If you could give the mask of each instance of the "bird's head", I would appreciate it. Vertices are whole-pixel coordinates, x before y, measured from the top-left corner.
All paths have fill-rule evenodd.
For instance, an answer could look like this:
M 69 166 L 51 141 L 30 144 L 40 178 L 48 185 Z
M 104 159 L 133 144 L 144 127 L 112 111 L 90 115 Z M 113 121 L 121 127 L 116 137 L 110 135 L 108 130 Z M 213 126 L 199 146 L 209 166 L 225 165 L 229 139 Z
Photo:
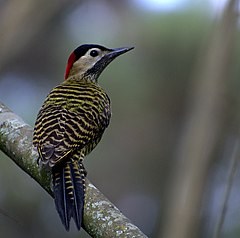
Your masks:
M 129 51 L 135 47 L 125 47 L 121 48 L 109 49 L 103 46 L 94 44 L 85 44 L 80 46 L 73 51 L 69 57 L 66 69 L 65 76 L 65 80 L 72 78 L 81 79 L 85 79 L 90 80 L 96 82 L 98 78 L 101 73 L 111 61 L 112 61 L 118 56 Z

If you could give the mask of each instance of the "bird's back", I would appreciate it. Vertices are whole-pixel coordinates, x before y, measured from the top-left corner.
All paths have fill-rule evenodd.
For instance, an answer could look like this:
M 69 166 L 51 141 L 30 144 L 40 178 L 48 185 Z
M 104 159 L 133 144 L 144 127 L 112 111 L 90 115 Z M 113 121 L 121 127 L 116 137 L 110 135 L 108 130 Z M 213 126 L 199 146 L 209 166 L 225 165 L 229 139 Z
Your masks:
M 97 144 L 100 140 L 105 129 L 108 126 L 111 114 L 110 105 L 110 101 L 107 95 L 98 84 L 86 81 L 78 81 L 69 79 L 53 89 L 48 96 L 39 112 L 35 125 L 33 142 L 38 149 L 41 158 L 44 163 L 48 163 L 52 166 L 65 158 L 69 153 L 73 153 L 75 151 L 81 151 L 83 156 L 89 153 Z

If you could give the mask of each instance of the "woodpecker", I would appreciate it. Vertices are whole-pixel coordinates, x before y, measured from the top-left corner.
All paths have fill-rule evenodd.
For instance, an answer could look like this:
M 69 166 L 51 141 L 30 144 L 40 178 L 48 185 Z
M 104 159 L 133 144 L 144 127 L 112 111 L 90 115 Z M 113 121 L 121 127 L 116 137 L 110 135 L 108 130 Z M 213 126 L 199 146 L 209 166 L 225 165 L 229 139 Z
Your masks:
M 111 115 L 110 99 L 103 89 L 98 85 L 98 78 L 107 65 L 117 57 L 133 49 L 135 47 L 129 47 L 110 49 L 100 45 L 94 44 L 84 44 L 75 49 L 69 56 L 66 68 L 64 81 L 50 92 L 44 102 L 37 116 L 34 129 L 33 142 L 39 153 L 39 159 L 44 166 L 50 168 L 56 209 L 65 228 L 68 232 L 72 217 L 78 230 L 80 230 L 82 223 L 85 192 L 85 183 L 86 171 L 83 164 L 84 157 L 92 151 L 102 138 L 104 130 L 108 127 Z

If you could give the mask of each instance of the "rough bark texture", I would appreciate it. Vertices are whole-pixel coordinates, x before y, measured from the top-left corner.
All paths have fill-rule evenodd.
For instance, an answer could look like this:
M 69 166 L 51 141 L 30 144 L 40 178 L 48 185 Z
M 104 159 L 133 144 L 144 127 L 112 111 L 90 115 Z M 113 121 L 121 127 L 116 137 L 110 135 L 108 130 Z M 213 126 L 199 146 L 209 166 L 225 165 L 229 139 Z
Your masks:
M 33 131 L 31 127 L 4 105 L 0 101 L 0 149 L 22 169 L 41 185 L 51 196 L 53 196 L 51 188 L 50 175 L 44 168 L 40 168 L 37 163 L 38 155 L 32 144 L 32 135 Z M 87 181 L 86 198 L 84 212 L 84 229 L 93 237 L 131 237 L 129 238 L 138 237 L 147 237 L 143 233 L 124 216 L 94 185 Z

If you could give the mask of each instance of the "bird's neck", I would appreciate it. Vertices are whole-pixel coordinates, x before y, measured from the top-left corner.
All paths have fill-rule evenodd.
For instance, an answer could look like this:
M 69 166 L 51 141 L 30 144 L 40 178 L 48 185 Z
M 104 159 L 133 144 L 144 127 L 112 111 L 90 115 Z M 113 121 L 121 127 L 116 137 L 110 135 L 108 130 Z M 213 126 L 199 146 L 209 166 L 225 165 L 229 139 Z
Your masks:
M 89 83 L 98 84 L 98 83 L 97 79 L 94 78 L 89 75 L 79 74 L 74 74 L 72 75 L 68 75 L 70 76 L 66 79 L 65 80 L 64 82 L 68 84 L 68 83 L 72 84 L 70 83 L 80 83 L 80 84 L 84 83 L 88 84 Z
M 73 66 L 69 73 L 69 74 L 66 80 L 68 81 L 69 80 L 73 81 L 86 82 L 98 83 L 98 77 L 96 75 L 92 74 L 88 74 L 86 73 L 87 71 L 83 68 L 81 66 L 77 65 L 78 66 Z

